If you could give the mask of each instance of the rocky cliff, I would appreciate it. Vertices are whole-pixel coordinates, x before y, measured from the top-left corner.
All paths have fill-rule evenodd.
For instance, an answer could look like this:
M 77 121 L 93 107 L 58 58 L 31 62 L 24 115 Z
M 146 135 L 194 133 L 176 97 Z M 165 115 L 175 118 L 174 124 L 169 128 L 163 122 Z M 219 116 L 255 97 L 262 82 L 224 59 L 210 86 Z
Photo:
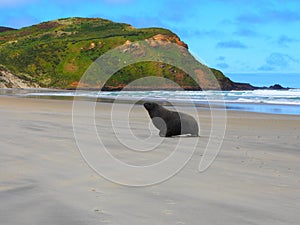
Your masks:
M 33 83 L 29 81 L 24 78 L 22 79 L 6 70 L 6 69 L 0 66 L 0 88 L 39 88 L 39 85 L 35 83 Z

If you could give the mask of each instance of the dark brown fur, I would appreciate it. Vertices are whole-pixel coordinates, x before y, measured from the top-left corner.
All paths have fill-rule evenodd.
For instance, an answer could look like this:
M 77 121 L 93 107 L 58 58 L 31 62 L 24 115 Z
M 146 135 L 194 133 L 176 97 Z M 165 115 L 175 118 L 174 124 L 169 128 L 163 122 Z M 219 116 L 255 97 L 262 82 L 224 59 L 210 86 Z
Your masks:
M 199 131 L 198 125 L 195 119 L 191 116 L 187 114 L 179 112 L 169 110 L 161 106 L 156 103 L 150 102 L 145 102 L 144 106 L 148 112 L 151 119 L 155 127 L 160 130 L 159 135 L 163 137 L 168 137 L 185 134 L 190 134 L 193 136 L 198 136 L 198 129 Z

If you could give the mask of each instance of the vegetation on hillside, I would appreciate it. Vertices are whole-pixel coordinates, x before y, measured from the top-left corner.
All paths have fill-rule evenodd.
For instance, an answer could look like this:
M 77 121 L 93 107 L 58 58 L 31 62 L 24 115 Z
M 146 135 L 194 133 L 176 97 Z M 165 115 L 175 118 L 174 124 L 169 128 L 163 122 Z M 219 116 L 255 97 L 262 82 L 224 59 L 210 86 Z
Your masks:
M 21 78 L 43 87 L 62 88 L 74 88 L 86 70 L 91 64 L 95 60 L 109 50 L 128 42 L 138 41 L 148 39 L 158 34 L 173 37 L 170 42 L 175 42 L 178 38 L 175 34 L 168 30 L 160 28 L 155 28 L 135 29 L 130 25 L 123 23 L 117 23 L 107 20 L 96 18 L 70 18 L 66 19 L 60 19 L 35 25 L 17 30 L 7 30 L 0 33 L 0 64 L 8 70 Z M 117 72 L 113 78 L 108 81 L 107 86 L 118 86 L 128 83 L 137 78 L 150 75 L 155 76 L 160 76 L 171 79 L 185 86 L 197 86 L 195 82 L 181 70 L 177 69 L 173 66 L 156 62 L 144 62 L 128 66 Z M 234 84 L 219 71 L 214 70 L 218 80 L 226 82 L 227 87 Z

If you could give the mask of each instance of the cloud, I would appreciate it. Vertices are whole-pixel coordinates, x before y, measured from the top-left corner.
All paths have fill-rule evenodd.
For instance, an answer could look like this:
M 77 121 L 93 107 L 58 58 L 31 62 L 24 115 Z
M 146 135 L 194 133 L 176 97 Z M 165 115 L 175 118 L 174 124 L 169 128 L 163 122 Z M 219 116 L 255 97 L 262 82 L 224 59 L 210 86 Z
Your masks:
M 0 8 L 5 7 L 11 7 L 18 6 L 30 3 L 37 1 L 38 0 L 0 0 Z
M 109 4 L 128 4 L 133 2 L 133 0 L 105 0 L 103 1 Z
M 294 39 L 289 37 L 285 35 L 283 35 L 279 37 L 277 41 L 278 44 L 282 47 L 288 47 L 288 45 L 292 43 L 299 42 L 300 40 L 298 39 Z
M 219 37 L 225 35 L 224 32 L 217 30 L 194 30 L 187 27 L 177 27 L 175 26 L 170 29 L 177 34 L 182 33 L 182 36 L 187 37 L 189 37 L 201 39 L 207 38 L 212 39 L 212 38 L 220 40 L 219 39 Z
M 300 21 L 300 16 L 299 12 L 290 11 L 290 10 L 283 11 L 279 11 L 273 10 L 274 11 L 269 11 L 267 14 L 268 17 L 276 22 L 276 21 L 281 22 L 296 22 Z
M 198 30 L 193 33 L 193 34 L 198 36 L 201 37 L 212 37 L 219 38 L 217 37 L 222 36 L 225 34 L 219 30 Z
M 126 16 L 121 16 L 120 19 L 122 21 L 130 24 L 134 26 L 135 27 L 139 28 L 150 27 L 166 27 L 166 25 L 161 22 L 157 17 L 146 16 L 142 16 L 137 18 L 138 17 Z
M 277 69 L 286 69 L 292 64 L 299 63 L 299 60 L 296 59 L 287 54 L 275 52 L 273 53 L 272 53 L 266 58 L 265 63 L 265 64 L 259 67 L 258 70 L 263 71 L 274 71 Z
M 223 56 L 219 56 L 219 57 L 215 59 L 218 61 L 224 61 L 225 59 L 225 57 Z
M 266 58 L 266 62 L 268 65 L 275 66 L 283 68 L 287 67 L 292 63 L 296 63 L 300 62 L 287 54 L 279 53 L 272 53 Z
M 225 61 L 226 58 L 224 56 L 220 56 L 216 58 L 216 60 L 218 63 L 216 65 L 217 68 L 221 69 L 225 69 L 229 68 L 229 66 Z
M 299 62 L 299 60 L 294 58 L 287 54 L 276 52 L 272 53 L 266 58 L 266 59 L 264 64 L 258 68 L 258 70 L 263 71 L 274 71 L 278 69 L 282 69 L 286 70 L 287 69 L 293 64 L 298 64 Z
M 218 62 L 217 67 L 221 69 L 225 69 L 229 68 L 229 65 L 226 63 L 219 63 Z
M 106 4 L 110 4 L 114 5 L 115 4 L 130 4 L 134 2 L 136 0 L 85 0 L 86 3 L 100 4 L 104 3 Z M 80 0 L 53 0 L 51 1 L 59 4 L 60 3 L 69 3 L 67 4 L 72 3 L 78 2 L 77 3 L 83 2 Z
M 254 37 L 259 35 L 254 31 L 246 28 L 241 28 L 239 29 L 235 32 L 233 33 L 236 35 L 246 37 Z
M 259 67 L 258 70 L 263 71 L 274 71 L 275 69 L 275 68 L 269 65 L 263 65 Z
M 176 33 L 180 33 L 181 32 L 183 33 L 185 37 L 199 38 L 200 39 L 206 38 L 213 39 L 211 38 L 218 39 L 219 39 L 220 36 L 224 36 L 225 35 L 224 32 L 217 30 L 195 30 L 188 28 L 177 28 L 175 27 L 171 29 Z
M 237 19 L 238 22 L 241 23 L 262 23 L 264 19 L 261 15 L 253 14 L 246 14 L 239 16 Z
M 239 23 L 253 24 L 270 23 L 287 23 L 296 22 L 300 21 L 300 15 L 298 12 L 289 10 L 269 10 L 258 13 L 260 14 L 254 13 L 249 13 L 241 15 L 235 20 Z
M 216 47 L 221 48 L 228 48 L 243 49 L 247 48 L 247 46 L 241 42 L 240 41 L 233 40 L 231 41 L 218 42 L 216 46 Z

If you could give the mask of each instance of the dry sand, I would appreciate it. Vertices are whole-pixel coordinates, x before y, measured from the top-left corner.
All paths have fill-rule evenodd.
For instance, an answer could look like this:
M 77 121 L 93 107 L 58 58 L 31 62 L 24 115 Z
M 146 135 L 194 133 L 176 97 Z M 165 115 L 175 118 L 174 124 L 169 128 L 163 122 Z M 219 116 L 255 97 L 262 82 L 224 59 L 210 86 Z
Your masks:
M 272 115 L 241 112 L 228 112 L 228 121 L 226 133 L 220 153 L 209 169 L 202 173 L 196 171 L 203 152 L 197 150 L 188 165 L 175 176 L 163 183 L 147 187 L 137 188 L 123 186 L 107 181 L 90 169 L 80 155 L 73 135 L 72 122 L 72 101 L 31 99 L 8 97 L 0 97 L 0 142 L 1 146 L 0 163 L 0 223 L 4 225 L 58 225 L 113 224 L 117 225 L 168 224 L 204 224 L 213 225 L 217 224 L 244 225 L 257 224 L 261 225 L 270 224 L 295 225 L 300 223 L 300 116 Z M 97 107 L 101 113 L 96 118 L 98 129 L 105 129 L 107 135 L 103 137 L 109 147 L 115 150 L 114 154 L 121 159 L 134 161 L 137 163 L 152 162 L 165 155 L 158 151 L 150 152 L 142 158 L 129 159 L 127 153 L 119 152 L 111 132 L 106 126 L 108 122 L 106 116 L 109 112 L 109 103 L 99 103 Z M 147 136 L 147 129 L 143 129 L 143 125 L 149 120 L 142 107 L 137 107 L 136 116 L 132 125 L 140 136 Z M 198 109 L 201 120 L 201 134 L 209 130 L 210 118 L 207 111 Z M 125 116 L 121 109 L 118 116 L 120 120 Z M 204 135 L 199 143 L 204 142 L 209 138 Z M 177 139 L 167 139 L 168 144 Z

